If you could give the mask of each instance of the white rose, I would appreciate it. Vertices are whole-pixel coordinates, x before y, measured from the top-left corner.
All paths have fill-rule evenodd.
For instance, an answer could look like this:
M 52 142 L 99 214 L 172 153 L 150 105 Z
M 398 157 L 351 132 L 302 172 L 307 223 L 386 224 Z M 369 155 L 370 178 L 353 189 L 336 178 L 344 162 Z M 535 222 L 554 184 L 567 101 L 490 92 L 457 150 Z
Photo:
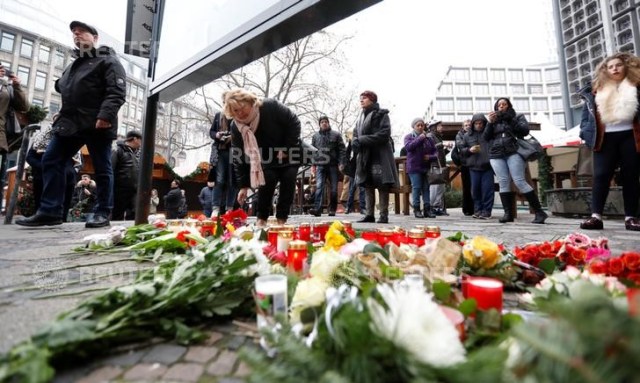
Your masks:
M 348 256 L 340 254 L 334 250 L 330 250 L 326 251 L 317 251 L 313 256 L 309 272 L 314 277 L 319 278 L 326 282 L 329 282 L 334 271 L 343 263 L 349 260 Z
M 305 308 L 318 306 L 324 303 L 325 299 L 325 293 L 330 284 L 318 278 L 313 277 L 308 279 L 302 280 L 297 285 L 296 290 L 292 299 L 291 308 L 291 323 L 300 323 L 300 314 Z

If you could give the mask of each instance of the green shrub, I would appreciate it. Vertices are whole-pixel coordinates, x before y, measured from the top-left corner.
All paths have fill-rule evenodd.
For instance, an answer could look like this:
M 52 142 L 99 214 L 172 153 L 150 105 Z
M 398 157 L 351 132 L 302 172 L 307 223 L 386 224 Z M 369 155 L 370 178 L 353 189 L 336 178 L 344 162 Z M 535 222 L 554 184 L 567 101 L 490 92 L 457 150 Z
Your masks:
M 450 189 L 445 192 L 445 206 L 448 208 L 458 208 L 462 206 L 462 192 L 454 189 Z

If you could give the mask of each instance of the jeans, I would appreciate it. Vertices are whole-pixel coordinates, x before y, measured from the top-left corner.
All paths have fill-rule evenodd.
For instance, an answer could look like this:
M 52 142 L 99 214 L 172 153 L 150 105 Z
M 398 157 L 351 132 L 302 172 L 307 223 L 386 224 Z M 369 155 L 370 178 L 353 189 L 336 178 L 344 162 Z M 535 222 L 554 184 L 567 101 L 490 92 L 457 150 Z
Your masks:
M 620 169 L 624 209 L 625 216 L 630 217 L 635 217 L 639 214 L 638 209 L 638 196 L 640 192 L 640 188 L 638 183 L 640 162 L 640 155 L 636 152 L 633 132 L 631 130 L 621 132 L 605 133 L 601 151 L 593 153 L 594 172 L 593 177 L 592 204 L 592 213 L 602 214 L 610 188 L 610 182 L 619 163 Z
M 113 175 L 111 161 L 112 140 L 106 135 L 110 132 L 102 132 L 92 131 L 90 135 L 83 137 L 65 137 L 53 136 L 42 159 L 43 173 L 43 193 L 41 199 L 41 203 L 38 213 L 51 216 L 63 217 L 63 207 L 65 192 L 65 169 L 70 159 L 86 144 L 90 154 L 95 172 L 94 179 L 97 186 L 97 202 L 94 209 L 95 214 L 109 217 L 113 204 Z
M 428 181 L 428 175 L 425 171 L 424 173 L 409 173 L 409 177 L 411 182 L 412 190 L 412 205 L 415 210 L 420 210 L 420 196 L 422 199 L 424 206 L 430 206 L 430 187 Z
M 534 189 L 527 183 L 525 177 L 525 169 L 526 163 L 521 156 L 515 153 L 505 158 L 490 159 L 490 163 L 498 179 L 500 193 L 511 192 L 510 183 L 511 179 L 521 194 L 526 194 Z
M 471 191 L 475 213 L 482 213 L 490 215 L 493 207 L 494 199 L 494 180 L 493 171 L 489 169 L 484 171 L 470 169 L 471 187 Z
M 280 183 L 279 193 L 276 208 L 276 219 L 287 220 L 293 202 L 296 184 L 298 166 L 287 166 L 285 167 L 267 168 L 263 169 L 265 181 L 266 183 L 258 189 L 257 198 L 257 219 L 267 220 L 271 211 L 276 185 Z
M 430 199 L 431 207 L 435 209 L 439 209 L 444 210 L 445 208 L 445 200 L 444 202 L 445 194 L 445 184 L 437 184 L 433 185 L 430 185 Z
M 230 150 L 220 150 L 216 171 L 216 182 L 213 193 L 213 208 L 223 208 L 232 209 L 236 199 L 237 191 L 235 187 L 233 168 L 230 159 Z
M 354 202 L 355 191 L 357 187 L 359 191 L 359 207 L 361 212 L 366 211 L 366 205 L 365 188 L 357 184 L 354 177 L 350 177 L 349 190 L 348 198 L 347 203 L 347 210 L 352 211 Z
M 335 165 L 327 165 L 325 166 L 316 166 L 316 183 L 315 202 L 314 207 L 317 212 L 321 211 L 326 181 L 328 176 L 331 185 L 330 194 L 329 212 L 335 212 L 337 205 L 337 195 L 338 173 L 338 167 Z

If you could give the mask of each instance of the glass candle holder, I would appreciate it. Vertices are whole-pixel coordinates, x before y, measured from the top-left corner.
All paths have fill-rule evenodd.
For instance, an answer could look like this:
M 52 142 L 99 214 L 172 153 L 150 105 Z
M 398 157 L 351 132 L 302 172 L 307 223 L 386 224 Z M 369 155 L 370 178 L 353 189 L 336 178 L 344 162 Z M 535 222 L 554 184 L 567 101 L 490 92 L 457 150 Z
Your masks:
M 377 242 L 383 247 L 390 242 L 391 242 L 393 234 L 393 230 L 391 229 L 382 228 L 377 230 Z
M 503 283 L 497 279 L 480 277 L 472 277 L 467 280 L 467 286 L 466 290 L 468 299 L 474 298 L 477 303 L 477 310 L 483 310 L 495 309 L 500 313 L 502 312 L 503 302 Z
M 304 266 L 308 257 L 307 242 L 302 240 L 292 240 L 289 244 L 287 252 L 287 265 L 288 269 L 297 272 L 304 272 Z
M 278 232 L 277 243 L 276 247 L 277 251 L 281 251 L 285 252 L 288 250 L 289 244 L 293 239 L 293 231 L 291 230 L 285 230 L 283 229 Z
M 300 223 L 297 232 L 298 239 L 303 241 L 307 241 L 307 242 L 311 240 L 311 227 L 310 223 Z
M 425 230 L 426 238 L 435 239 L 435 238 L 439 238 L 441 235 L 441 231 L 439 226 L 427 226 Z
M 268 235 L 268 241 L 271 246 L 276 247 L 277 245 L 278 232 L 284 228 L 280 225 L 276 225 L 268 228 L 267 237 Z
M 355 231 L 351 222 L 349 221 L 342 221 L 342 224 L 346 233 L 347 233 L 352 237 L 356 236 L 355 235 Z
M 408 243 L 407 233 L 406 232 L 403 228 L 397 227 L 393 229 L 392 242 L 399 246 L 400 245 L 404 243 Z
M 369 241 L 376 241 L 377 239 L 377 233 L 372 231 L 363 231 L 361 234 L 361 238 L 366 240 Z
M 210 220 L 204 220 L 200 222 L 199 223 L 199 227 L 200 234 L 204 237 L 213 236 L 215 233 L 216 228 L 216 224 L 214 221 Z
M 314 224 L 313 231 L 313 240 L 316 241 L 324 241 L 325 239 L 326 234 L 329 228 L 329 223 L 325 222 L 319 222 L 321 223 Z
M 414 228 L 409 231 L 408 236 L 408 243 L 411 244 L 418 246 L 423 246 L 425 243 L 426 234 L 423 230 L 417 229 Z

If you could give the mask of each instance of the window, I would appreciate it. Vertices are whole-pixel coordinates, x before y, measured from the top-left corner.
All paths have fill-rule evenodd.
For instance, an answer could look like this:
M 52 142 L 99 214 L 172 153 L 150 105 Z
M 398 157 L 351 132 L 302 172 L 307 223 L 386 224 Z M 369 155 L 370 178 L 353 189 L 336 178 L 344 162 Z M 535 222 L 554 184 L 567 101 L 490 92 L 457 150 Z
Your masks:
M 51 102 L 49 107 L 49 111 L 50 115 L 53 115 L 59 112 L 60 108 L 60 104 L 56 102 Z
M 2 32 L 0 44 L 0 49 L 4 51 L 13 52 L 14 48 L 15 39 L 15 35 L 7 32 Z
M 56 50 L 55 57 L 55 66 L 58 68 L 62 68 L 64 67 L 65 57 L 65 53 L 59 50 Z
M 472 99 L 470 98 L 461 98 L 457 100 L 458 110 L 461 111 L 469 111 L 473 110 L 472 105 Z
M 528 112 L 530 108 L 529 105 L 529 100 L 526 98 L 514 98 L 512 101 L 514 109 L 516 110 L 516 112 L 524 113 Z
M 446 98 L 444 99 L 437 99 L 436 102 L 436 109 L 439 111 L 453 111 L 454 109 L 454 104 L 453 99 Z
M 142 121 L 143 112 L 142 107 L 138 106 L 137 111 L 136 120 L 138 121 Z
M 510 81 L 515 82 L 523 82 L 523 75 L 521 70 L 509 70 L 509 77 Z
M 129 105 L 126 101 L 122 108 L 123 113 L 123 117 L 128 117 L 129 115 Z
M 40 90 L 45 90 L 46 88 L 47 75 L 45 72 L 37 71 L 36 74 L 35 84 L 34 85 L 35 89 Z
M 489 111 L 493 109 L 491 99 L 487 98 L 477 98 L 475 102 L 475 110 L 478 111 Z
M 493 90 L 493 95 L 498 96 L 502 96 L 506 94 L 507 93 L 506 89 L 506 85 L 494 85 L 492 86 Z
M 551 106 L 553 110 L 561 110 L 563 109 L 563 105 L 562 98 L 558 97 L 552 97 L 551 100 Z
M 9 62 L 5 62 L 7 61 L 0 60 L 0 65 L 1 65 L 6 68 L 11 68 L 11 63 Z
M 553 113 L 552 117 L 552 121 L 556 126 L 561 127 L 565 127 L 565 118 L 564 113 Z
M 26 88 L 29 81 L 30 69 L 29 67 L 21 66 L 18 67 L 17 75 L 20 79 L 22 86 Z
M 528 93 L 531 94 L 542 94 L 543 92 L 543 86 L 541 85 L 529 85 L 528 88 Z
M 559 81 L 560 77 L 559 73 L 559 69 L 555 68 L 553 69 L 548 69 L 545 71 L 545 75 L 546 81 Z
M 524 85 L 520 84 L 515 84 L 517 85 L 510 85 L 510 92 L 513 94 L 525 94 L 525 89 Z
M 133 100 L 137 100 L 138 94 L 138 87 L 134 84 L 132 84 L 131 87 L 131 97 Z
M 474 91 L 473 93 L 477 95 L 485 95 L 489 94 L 489 88 L 488 84 L 475 84 L 474 87 Z
M 527 70 L 527 77 L 529 82 L 541 82 L 542 80 L 541 71 L 539 70 Z
M 438 95 L 449 95 L 453 94 L 453 89 L 452 84 L 442 84 L 439 89 Z
M 473 69 L 473 76 L 475 81 L 487 81 L 488 79 L 487 70 L 485 69 Z
M 129 115 L 130 119 L 135 119 L 136 115 L 136 109 L 135 105 L 131 104 L 129 104 Z
M 50 54 L 51 48 L 47 46 L 43 45 L 40 45 L 39 50 L 39 60 L 40 62 L 49 63 L 50 58 Z
M 561 91 L 560 84 L 548 84 L 547 87 L 547 93 L 560 93 Z
M 44 106 L 44 100 L 36 98 L 34 98 L 31 103 L 31 104 L 36 105 L 42 107 Z
M 454 114 L 438 114 L 438 119 L 444 122 L 454 122 L 456 121 L 455 116 Z
M 452 78 L 455 80 L 469 81 L 469 70 L 465 69 L 453 69 L 452 72 Z
M 545 111 L 548 109 L 548 105 L 547 100 L 546 98 L 534 98 L 533 101 L 533 109 L 537 111 Z
M 491 72 L 491 76 L 493 81 L 505 81 L 505 71 L 501 69 L 492 69 Z
M 467 95 L 471 94 L 470 84 L 456 84 L 455 88 L 456 90 L 456 94 L 461 95 Z
M 23 38 L 22 41 L 20 49 L 20 54 L 21 56 L 31 58 L 33 54 L 33 41 L 25 38 Z

